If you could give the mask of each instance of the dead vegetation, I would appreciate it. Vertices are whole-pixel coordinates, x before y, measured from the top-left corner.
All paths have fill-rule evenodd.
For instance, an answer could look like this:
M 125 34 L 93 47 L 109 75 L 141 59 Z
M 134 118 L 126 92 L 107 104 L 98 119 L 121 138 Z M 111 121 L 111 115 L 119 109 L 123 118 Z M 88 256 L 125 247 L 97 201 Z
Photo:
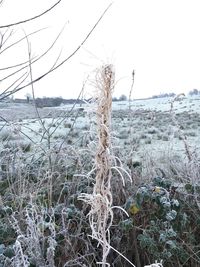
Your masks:
M 111 110 L 111 102 L 114 83 L 114 71 L 111 65 L 102 66 L 96 76 L 99 93 L 96 105 L 98 111 L 72 108 L 62 113 L 64 115 L 47 119 L 33 120 L 30 125 L 21 122 L 4 121 L 0 134 L 1 140 L 0 164 L 1 168 L 0 191 L 0 263 L 4 266 L 60 267 L 65 266 L 114 266 L 118 267 L 131 266 L 174 266 L 197 267 L 199 263 L 199 211 L 199 155 L 190 142 L 197 137 L 187 133 L 196 125 L 198 130 L 199 114 L 182 112 L 171 117 L 170 112 L 159 112 L 143 110 L 131 110 L 133 117 L 129 116 L 130 110 Z M 171 147 L 168 151 L 160 146 L 160 150 L 152 150 L 157 142 L 170 145 L 175 140 L 182 145 L 181 154 Z M 190 147 L 190 159 L 184 145 L 185 140 Z M 182 139 L 181 134 L 188 136 L 188 140 Z M 140 149 L 145 148 L 145 155 Z M 150 145 L 146 140 L 152 140 Z M 168 137 L 166 142 L 164 136 Z
M 33 66 L 51 50 L 60 35 L 61 31 L 47 50 L 37 57 L 33 58 L 29 38 L 40 31 L 33 32 L 5 46 L 13 34 L 9 27 L 35 20 L 49 12 L 62 1 L 59 0 L 45 11 L 31 18 L 11 24 L 0 26 L 0 55 L 25 39 L 28 47 L 28 59 L 13 65 L 1 68 L 1 86 L 0 99 L 3 100 L 30 85 L 32 89 L 33 101 L 27 105 L 0 103 L 0 263 L 0 267 L 68 267 L 72 266 L 93 267 L 97 265 L 119 267 L 133 266 L 140 267 L 169 267 L 173 266 L 194 267 L 200 266 L 200 220 L 199 211 L 200 175 L 199 138 L 200 116 L 197 101 L 177 97 L 168 105 L 161 102 L 160 106 L 165 105 L 165 110 L 159 110 L 158 105 L 147 109 L 144 103 L 131 101 L 134 81 L 134 70 L 132 74 L 132 84 L 129 96 L 129 106 L 124 102 L 112 111 L 112 93 L 114 86 L 115 71 L 112 65 L 103 65 L 97 70 L 95 83 L 96 91 L 95 99 L 97 106 L 95 110 L 91 108 L 92 104 L 78 106 L 78 100 L 66 110 L 39 108 L 35 100 L 34 91 L 34 84 L 56 70 L 76 54 L 89 38 L 111 5 L 108 6 L 77 48 L 65 58 L 55 63 L 48 71 L 37 77 L 33 77 Z M 0 1 L 1 8 L 4 1 Z

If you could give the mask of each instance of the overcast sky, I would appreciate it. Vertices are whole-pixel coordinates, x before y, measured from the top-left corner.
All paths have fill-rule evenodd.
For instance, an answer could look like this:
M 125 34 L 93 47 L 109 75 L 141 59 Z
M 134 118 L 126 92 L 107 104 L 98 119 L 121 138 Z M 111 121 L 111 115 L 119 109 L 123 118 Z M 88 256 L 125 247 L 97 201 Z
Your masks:
M 179 93 L 186 92 L 195 88 L 200 89 L 200 0 L 116 0 L 106 14 L 93 33 L 81 49 L 64 65 L 39 82 L 34 85 L 36 96 L 61 96 L 65 98 L 77 97 L 82 87 L 83 83 L 89 75 L 85 88 L 85 94 L 89 95 L 93 93 L 90 83 L 93 78 L 93 70 L 105 63 L 111 63 L 115 66 L 116 76 L 116 82 L 115 95 L 129 94 L 132 81 L 132 71 L 135 70 L 135 80 L 133 94 L 134 98 L 146 97 L 165 92 L 172 92 Z M 39 64 L 33 64 L 33 74 L 34 78 L 44 73 L 53 65 L 61 51 L 60 62 L 75 50 L 83 40 L 111 1 L 107 0 L 62 0 L 60 4 L 53 10 L 37 20 L 15 27 L 15 33 L 10 40 L 10 42 L 24 35 L 24 30 L 27 34 L 33 31 L 46 27 L 48 28 L 30 37 L 32 57 L 39 55 L 49 47 L 65 23 L 65 28 L 60 38 L 49 54 L 41 60 Z M 0 25 L 22 20 L 39 13 L 43 11 L 57 0 L 5 0 L 0 9 Z M 1 55 L 0 68 L 15 64 L 27 59 L 28 54 L 26 40 Z M 21 91 L 20 96 L 24 96 L 29 89 Z

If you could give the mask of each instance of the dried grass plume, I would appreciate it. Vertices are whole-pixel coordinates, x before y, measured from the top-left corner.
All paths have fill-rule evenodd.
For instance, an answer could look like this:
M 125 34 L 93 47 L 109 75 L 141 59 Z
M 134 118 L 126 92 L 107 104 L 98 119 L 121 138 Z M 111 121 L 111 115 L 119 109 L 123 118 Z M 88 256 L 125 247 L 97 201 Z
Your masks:
M 86 202 L 92 207 L 88 215 L 90 224 L 92 231 L 92 238 L 96 239 L 102 248 L 102 261 L 97 263 L 105 267 L 110 265 L 107 262 L 107 257 L 109 253 L 110 247 L 110 226 L 112 225 L 113 217 L 112 204 L 113 202 L 111 190 L 111 167 L 112 162 L 110 152 L 110 138 L 111 116 L 112 97 L 112 93 L 114 86 L 114 78 L 115 74 L 112 65 L 104 65 L 97 71 L 96 78 L 96 86 L 98 90 L 97 103 L 98 103 L 97 112 L 97 122 L 98 140 L 98 144 L 95 159 L 96 175 L 96 179 L 92 195 L 82 194 L 79 199 L 81 199 Z

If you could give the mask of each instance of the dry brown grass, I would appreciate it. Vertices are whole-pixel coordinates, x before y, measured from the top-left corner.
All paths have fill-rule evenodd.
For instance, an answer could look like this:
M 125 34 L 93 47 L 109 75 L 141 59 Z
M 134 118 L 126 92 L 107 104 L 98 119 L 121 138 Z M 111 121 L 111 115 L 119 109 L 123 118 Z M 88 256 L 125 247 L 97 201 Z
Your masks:
M 110 266 L 107 262 L 107 257 L 109 253 L 110 247 L 110 227 L 111 227 L 113 218 L 112 203 L 113 202 L 111 190 L 111 172 L 112 158 L 110 152 L 110 136 L 111 116 L 112 94 L 113 89 L 114 85 L 114 71 L 112 65 L 106 65 L 101 67 L 101 69 L 97 71 L 96 82 L 97 80 L 97 87 L 99 91 L 98 100 L 97 116 L 98 138 L 98 145 L 95 159 L 96 173 L 95 186 L 94 184 L 93 194 L 89 195 L 84 194 L 79 197 L 88 203 L 92 207 L 88 215 L 90 224 L 92 231 L 92 238 L 96 239 L 102 247 L 102 262 L 97 263 L 103 266 Z

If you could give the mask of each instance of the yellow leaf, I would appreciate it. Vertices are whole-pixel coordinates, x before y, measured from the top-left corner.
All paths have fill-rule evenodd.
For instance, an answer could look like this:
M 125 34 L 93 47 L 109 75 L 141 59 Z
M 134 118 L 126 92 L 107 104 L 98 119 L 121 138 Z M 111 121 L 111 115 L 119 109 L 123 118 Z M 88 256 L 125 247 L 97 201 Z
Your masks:
M 134 215 L 138 213 L 139 212 L 139 208 L 135 205 L 137 204 L 133 204 L 129 207 L 131 208 L 129 209 L 131 214 Z
M 154 192 L 159 193 L 160 193 L 161 190 L 160 187 L 155 186 L 157 187 L 154 188 Z

